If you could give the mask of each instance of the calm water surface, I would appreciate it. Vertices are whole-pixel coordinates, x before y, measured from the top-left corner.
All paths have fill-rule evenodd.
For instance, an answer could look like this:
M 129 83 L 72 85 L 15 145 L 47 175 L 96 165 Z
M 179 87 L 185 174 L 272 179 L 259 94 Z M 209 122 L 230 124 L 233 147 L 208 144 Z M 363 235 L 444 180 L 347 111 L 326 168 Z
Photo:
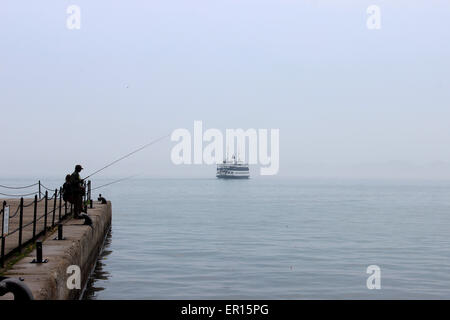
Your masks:
M 86 299 L 354 299 L 411 299 L 450 298 L 450 182 L 319 181 L 256 179 L 245 181 L 224 181 L 213 179 L 136 179 L 126 181 L 101 189 L 101 193 L 112 202 L 113 210 L 112 230 L 85 294 Z M 370 265 L 378 265 L 381 269 L 381 290 L 368 290 L 366 268 Z M 93 186 L 103 184 L 109 180 L 95 180 Z
M 127 181 L 101 190 L 113 203 L 113 221 L 111 235 L 86 294 L 88 299 L 249 299 L 362 298 L 366 299 L 433 298 L 450 298 L 450 183 L 412 182 L 358 182 L 279 180 L 224 181 L 213 179 L 150 179 Z M 368 290 L 366 268 L 374 264 L 381 268 L 381 290 Z

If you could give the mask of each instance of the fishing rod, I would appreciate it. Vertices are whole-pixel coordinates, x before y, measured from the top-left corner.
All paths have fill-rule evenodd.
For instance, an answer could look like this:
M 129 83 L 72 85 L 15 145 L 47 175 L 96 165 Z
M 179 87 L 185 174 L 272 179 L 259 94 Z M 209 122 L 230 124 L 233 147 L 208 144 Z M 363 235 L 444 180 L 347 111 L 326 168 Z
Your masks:
M 83 179 L 84 180 L 85 180 L 102 171 L 118 162 L 123 160 L 140 151 L 170 136 L 170 134 L 163 136 L 154 140 L 135 150 L 110 163 L 99 169 L 93 173 Z

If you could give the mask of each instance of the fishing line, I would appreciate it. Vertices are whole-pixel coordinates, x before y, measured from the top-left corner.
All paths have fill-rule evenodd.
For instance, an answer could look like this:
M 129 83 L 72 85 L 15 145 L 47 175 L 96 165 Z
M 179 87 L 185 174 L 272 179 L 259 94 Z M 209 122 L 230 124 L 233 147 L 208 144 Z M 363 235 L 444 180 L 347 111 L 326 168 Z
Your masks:
M 97 189 L 105 187 L 119 182 L 133 178 L 139 175 L 134 175 L 132 176 L 131 176 L 119 179 L 105 184 L 91 189 L 91 191 L 97 190 Z
M 152 141 L 137 149 L 114 161 L 105 166 L 86 177 L 82 180 L 85 180 L 100 172 L 109 167 L 115 164 L 120 161 L 125 159 L 138 152 L 162 140 L 170 136 L 170 134 L 168 134 Z

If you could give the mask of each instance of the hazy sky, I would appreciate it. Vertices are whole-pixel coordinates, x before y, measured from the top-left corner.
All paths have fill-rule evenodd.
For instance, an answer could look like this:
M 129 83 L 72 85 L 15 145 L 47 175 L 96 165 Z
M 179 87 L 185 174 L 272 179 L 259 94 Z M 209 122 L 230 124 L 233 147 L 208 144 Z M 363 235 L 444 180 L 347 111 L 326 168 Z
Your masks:
M 0 177 L 37 176 L 64 176 L 77 163 L 83 163 L 87 174 L 158 136 L 170 133 L 177 128 L 192 129 L 194 120 L 202 120 L 205 128 L 280 128 L 280 176 L 450 179 L 450 2 L 423 0 L 320 1 L 280 0 L 188 0 L 168 1 L 109 0 L 33 1 L 3 0 L 0 4 L 0 146 Z M 120 176 L 138 173 L 151 176 L 214 176 L 215 166 L 174 166 L 170 159 L 170 151 L 174 143 L 167 140 L 104 172 L 101 176 Z M 74 4 L 81 8 L 81 30 L 70 30 L 66 27 L 67 7 Z M 381 30 L 369 30 L 366 25 L 368 6 L 373 4 L 381 7 Z

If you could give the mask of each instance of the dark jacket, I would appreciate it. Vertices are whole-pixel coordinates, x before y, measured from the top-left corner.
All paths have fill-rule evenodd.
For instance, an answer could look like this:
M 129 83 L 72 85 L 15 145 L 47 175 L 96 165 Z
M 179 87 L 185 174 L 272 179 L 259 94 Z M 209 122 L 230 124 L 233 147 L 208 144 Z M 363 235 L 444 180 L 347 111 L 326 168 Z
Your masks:
M 63 200 L 67 202 L 72 202 L 73 196 L 72 187 L 70 182 L 67 182 L 63 184 Z
M 72 173 L 70 181 L 72 193 L 75 194 L 83 193 L 82 192 L 82 187 L 83 189 L 82 182 L 83 182 L 80 177 L 79 173 L 75 171 L 75 172 Z

